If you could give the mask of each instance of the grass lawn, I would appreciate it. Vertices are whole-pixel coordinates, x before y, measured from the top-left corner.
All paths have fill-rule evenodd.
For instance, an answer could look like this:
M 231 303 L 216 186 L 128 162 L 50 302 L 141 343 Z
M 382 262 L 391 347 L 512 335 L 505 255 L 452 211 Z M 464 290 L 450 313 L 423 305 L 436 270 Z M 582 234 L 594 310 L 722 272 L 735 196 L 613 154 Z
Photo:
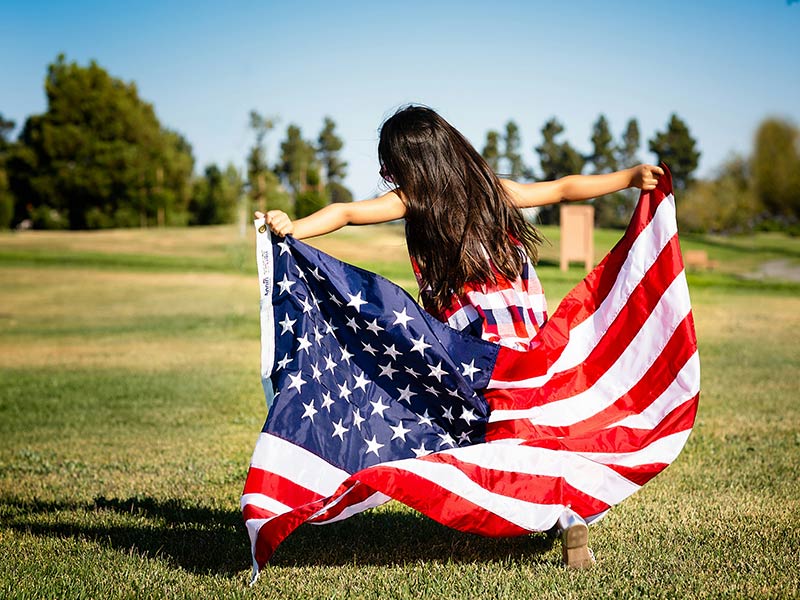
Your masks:
M 138 231 L 2 233 L 0 243 L 0 597 L 97 598 L 162 597 L 383 598 L 799 597 L 800 575 L 800 283 L 742 279 L 767 261 L 782 260 L 800 266 L 800 241 L 773 234 L 744 238 L 687 237 L 684 248 L 705 249 L 720 265 L 714 272 L 689 274 L 702 366 L 702 394 L 696 427 L 682 455 L 664 473 L 609 513 L 590 533 L 599 564 L 589 572 L 572 573 L 560 568 L 560 546 L 543 534 L 511 539 L 488 539 L 451 531 L 395 503 L 325 527 L 303 526 L 282 545 L 254 588 L 248 588 L 249 544 L 238 506 L 249 458 L 266 413 L 259 378 L 258 296 L 252 234 L 241 240 L 235 227 Z M 399 226 L 348 229 L 313 242 L 325 251 L 384 274 L 413 292 L 415 287 Z M 583 275 L 576 266 L 565 274 L 557 270 L 558 231 L 544 228 L 552 246 L 543 248 L 539 271 L 552 309 Z M 612 246 L 621 232 L 599 231 L 596 236 L 598 258 Z

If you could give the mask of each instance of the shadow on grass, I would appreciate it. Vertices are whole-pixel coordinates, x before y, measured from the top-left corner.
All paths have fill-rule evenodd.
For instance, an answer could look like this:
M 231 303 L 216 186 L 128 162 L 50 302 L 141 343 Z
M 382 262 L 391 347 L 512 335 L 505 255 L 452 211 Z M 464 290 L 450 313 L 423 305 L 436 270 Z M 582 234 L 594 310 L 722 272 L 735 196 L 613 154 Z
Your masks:
M 249 541 L 240 512 L 189 506 L 175 500 L 160 501 L 151 498 L 107 499 L 100 497 L 90 504 L 0 500 L 0 509 L 5 527 L 37 536 L 86 539 L 126 552 L 135 552 L 152 558 L 160 557 L 190 572 L 232 575 L 239 573 L 251 564 Z M 323 526 L 303 525 L 280 546 L 270 564 L 275 567 L 365 565 L 393 566 L 421 561 L 446 563 L 503 562 L 552 562 L 542 556 L 552 548 L 555 538 L 544 534 L 510 538 L 486 538 L 449 529 L 417 513 L 409 511 L 383 508 L 360 514 L 339 523 Z

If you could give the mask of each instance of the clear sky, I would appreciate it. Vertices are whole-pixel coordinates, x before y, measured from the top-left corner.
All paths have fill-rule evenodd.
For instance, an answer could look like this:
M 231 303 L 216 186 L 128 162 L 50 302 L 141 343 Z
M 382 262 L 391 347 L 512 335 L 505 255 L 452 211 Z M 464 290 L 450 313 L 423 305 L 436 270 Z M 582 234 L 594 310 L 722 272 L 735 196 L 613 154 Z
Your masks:
M 21 125 L 27 116 L 46 110 L 43 81 L 47 66 L 61 52 L 84 65 L 92 58 L 118 78 L 136 81 L 141 97 L 153 103 L 163 124 L 184 134 L 193 145 L 199 171 L 208 162 L 243 164 L 252 136 L 246 125 L 250 109 L 279 117 L 278 130 L 269 137 L 270 161 L 276 158 L 277 144 L 289 122 L 300 125 L 306 138 L 315 140 L 326 114 L 334 119 L 345 142 L 344 157 L 349 163 L 348 185 L 360 199 L 378 191 L 377 130 L 382 120 L 405 102 L 420 102 L 435 108 L 481 149 L 487 129 L 500 129 L 509 118 L 520 124 L 526 163 L 538 166 L 532 148 L 541 141 L 540 130 L 545 120 L 556 115 L 566 127 L 567 139 L 587 153 L 591 124 L 603 112 L 618 136 L 630 116 L 638 117 L 644 141 L 663 128 L 673 111 L 686 120 L 702 151 L 700 174 L 710 174 L 732 151 L 748 152 L 757 122 L 767 115 L 782 115 L 800 123 L 800 3 L 785 0 L 648 2 L 644 1 L 471 1 L 271 2 L 82 1 L 60 2 L 0 0 L 0 112 Z M 644 144 L 641 159 L 654 160 Z

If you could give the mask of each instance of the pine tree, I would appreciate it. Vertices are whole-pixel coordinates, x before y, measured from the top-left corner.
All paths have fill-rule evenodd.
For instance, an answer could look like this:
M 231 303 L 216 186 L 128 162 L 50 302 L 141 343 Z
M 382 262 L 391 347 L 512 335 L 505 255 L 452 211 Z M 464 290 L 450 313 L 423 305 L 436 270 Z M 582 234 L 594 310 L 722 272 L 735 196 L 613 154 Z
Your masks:
M 508 174 L 512 180 L 516 180 L 520 179 L 524 173 L 525 169 L 520 152 L 521 143 L 519 129 L 515 122 L 511 120 L 506 123 L 504 142 L 505 146 L 503 156 L 507 162 L 508 168 Z
M 701 153 L 696 148 L 696 140 L 691 137 L 688 126 L 676 114 L 672 114 L 669 122 L 666 131 L 656 133 L 653 139 L 649 141 L 650 151 L 656 154 L 659 162 L 665 162 L 671 171 L 674 185 L 677 190 L 685 190 L 692 181 L 692 175 L 697 167 Z
M 499 141 L 500 136 L 498 132 L 494 130 L 487 131 L 486 142 L 482 151 L 482 155 L 492 170 L 496 173 L 499 171 L 499 162 L 500 158 Z

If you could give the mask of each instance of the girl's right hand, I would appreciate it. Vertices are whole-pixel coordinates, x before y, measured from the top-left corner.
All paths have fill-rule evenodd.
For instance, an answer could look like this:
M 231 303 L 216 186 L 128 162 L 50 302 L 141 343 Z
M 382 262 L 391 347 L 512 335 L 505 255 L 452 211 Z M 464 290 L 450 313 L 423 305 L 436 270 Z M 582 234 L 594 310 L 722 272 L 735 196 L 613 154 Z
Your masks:
M 264 217 L 267 225 L 268 225 L 273 233 L 282 237 L 294 234 L 294 225 L 292 221 L 285 212 L 278 210 L 270 210 L 265 215 L 259 211 L 254 212 L 257 219 Z

